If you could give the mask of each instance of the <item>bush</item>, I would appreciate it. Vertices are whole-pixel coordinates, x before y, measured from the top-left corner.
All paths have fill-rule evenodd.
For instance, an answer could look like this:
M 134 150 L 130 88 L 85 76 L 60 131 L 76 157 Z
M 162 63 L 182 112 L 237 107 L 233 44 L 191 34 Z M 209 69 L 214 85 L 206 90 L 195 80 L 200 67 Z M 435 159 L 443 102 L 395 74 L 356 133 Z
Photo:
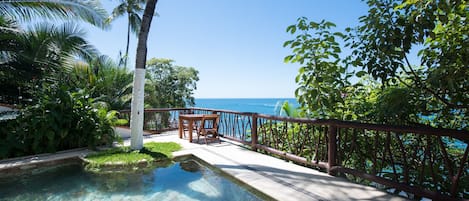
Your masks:
M 117 136 L 114 131 L 113 127 L 117 121 L 116 111 L 109 111 L 101 105 L 96 103 L 83 91 L 71 93 L 68 87 L 55 84 L 44 84 L 36 93 L 37 100 L 31 105 L 22 110 L 17 119 L 1 122 L 0 129 L 0 138 L 5 140 L 0 141 L 0 158 L 4 158 L 43 153 L 81 147 L 87 147 L 94 148 L 98 145 L 109 144 L 116 140 Z

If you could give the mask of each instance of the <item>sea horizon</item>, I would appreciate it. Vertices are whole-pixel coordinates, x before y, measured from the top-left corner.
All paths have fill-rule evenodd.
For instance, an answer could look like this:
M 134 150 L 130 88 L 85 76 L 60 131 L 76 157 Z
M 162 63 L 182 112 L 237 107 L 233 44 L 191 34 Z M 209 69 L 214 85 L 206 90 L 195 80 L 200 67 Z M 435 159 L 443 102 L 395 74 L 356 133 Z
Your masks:
M 272 115 L 276 114 L 277 107 L 287 101 L 296 107 L 300 106 L 299 105 L 295 98 L 195 98 L 195 107 L 225 110 L 228 110 L 240 112 L 252 112 L 264 114 Z

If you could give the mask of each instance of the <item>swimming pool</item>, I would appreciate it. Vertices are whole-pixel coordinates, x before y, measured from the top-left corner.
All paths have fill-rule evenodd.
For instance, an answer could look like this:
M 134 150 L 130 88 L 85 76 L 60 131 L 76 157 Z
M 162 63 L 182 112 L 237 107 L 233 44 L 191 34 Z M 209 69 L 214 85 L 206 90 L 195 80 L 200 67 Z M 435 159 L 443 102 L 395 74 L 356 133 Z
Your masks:
M 236 181 L 231 178 L 222 176 L 219 172 L 206 166 L 200 161 L 193 158 L 189 158 L 166 167 L 159 167 L 145 171 L 125 171 L 109 173 L 96 173 L 85 171 L 81 164 L 72 164 L 48 169 L 36 174 L 31 174 L 0 179 L 0 200 L 169 200 L 238 200 L 242 201 L 253 200 L 264 200 L 268 198 L 249 187 L 243 187 Z

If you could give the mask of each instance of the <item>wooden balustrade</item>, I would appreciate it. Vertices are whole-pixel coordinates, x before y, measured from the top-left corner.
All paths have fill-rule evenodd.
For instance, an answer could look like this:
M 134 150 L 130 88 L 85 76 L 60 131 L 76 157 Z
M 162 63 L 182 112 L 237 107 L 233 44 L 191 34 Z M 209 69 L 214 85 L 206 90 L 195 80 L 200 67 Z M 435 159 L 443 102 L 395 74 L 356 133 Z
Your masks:
M 372 185 L 397 194 L 404 192 L 411 198 L 416 199 L 423 197 L 435 199 L 449 199 L 456 200 L 469 199 L 469 163 L 468 159 L 469 151 L 469 131 L 429 127 L 425 125 L 399 126 L 332 120 L 281 117 L 254 113 L 200 108 L 161 108 L 159 109 L 145 109 L 145 129 L 158 132 L 170 129 L 177 129 L 178 114 L 187 113 L 203 114 L 216 113 L 220 115 L 219 130 L 223 137 L 243 143 L 254 151 L 269 154 L 307 166 L 320 168 L 332 175 L 344 176 L 354 181 Z M 130 119 L 130 111 L 120 111 L 121 117 Z

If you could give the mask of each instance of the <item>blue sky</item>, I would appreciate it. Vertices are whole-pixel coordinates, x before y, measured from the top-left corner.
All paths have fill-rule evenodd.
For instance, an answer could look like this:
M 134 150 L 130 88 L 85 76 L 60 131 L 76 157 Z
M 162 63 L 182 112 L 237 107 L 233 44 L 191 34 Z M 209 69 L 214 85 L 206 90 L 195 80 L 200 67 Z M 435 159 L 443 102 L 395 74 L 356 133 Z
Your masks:
M 200 80 L 197 84 L 197 89 L 194 94 L 196 98 L 277 98 L 294 97 L 294 91 L 297 86 L 294 80 L 300 65 L 292 64 L 285 64 L 282 59 L 291 53 L 290 49 L 281 47 L 284 42 L 294 37 L 286 32 L 286 27 L 295 23 L 298 17 L 303 16 L 315 21 L 319 21 L 323 19 L 333 22 L 337 25 L 337 30 L 343 30 L 349 26 L 357 26 L 359 17 L 367 13 L 367 5 L 359 0 L 206 0 L 159 0 L 156 9 L 159 15 L 153 19 L 148 42 L 148 59 L 153 57 L 174 59 L 176 65 L 192 67 L 198 69 Z M 90 27 L 85 27 L 88 31 L 87 39 L 103 53 L 113 58 L 117 58 L 119 51 L 125 52 L 127 20 L 123 17 L 115 21 L 110 30 L 104 31 Z M 133 70 L 135 63 L 135 48 L 137 41 L 136 37 L 132 35 L 129 64 Z M 117 4 L 117 0 L 102 0 L 102 3 L 109 13 Z

